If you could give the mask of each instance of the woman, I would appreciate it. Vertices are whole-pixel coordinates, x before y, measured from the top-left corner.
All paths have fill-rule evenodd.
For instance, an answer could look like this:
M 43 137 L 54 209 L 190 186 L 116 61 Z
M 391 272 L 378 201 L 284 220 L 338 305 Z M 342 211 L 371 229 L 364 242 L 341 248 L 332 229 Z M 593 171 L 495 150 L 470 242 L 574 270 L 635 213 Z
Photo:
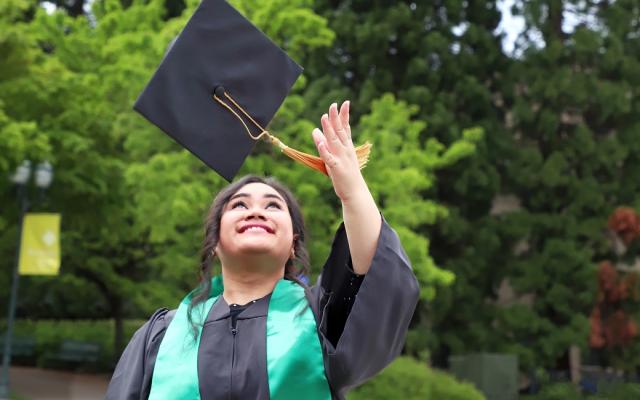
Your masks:
M 344 223 L 338 230 L 330 254 L 317 285 L 307 288 L 299 280 L 301 271 L 296 270 L 295 263 L 307 266 L 306 240 L 301 211 L 290 192 L 274 180 L 248 176 L 232 184 L 218 194 L 206 220 L 200 286 L 185 298 L 176 311 L 160 310 L 135 334 L 118 363 L 107 392 L 107 399 L 344 399 L 346 392 L 375 375 L 399 354 L 418 298 L 419 288 L 397 235 L 382 218 L 361 174 L 351 139 L 349 123 L 349 102 L 344 102 L 339 112 L 335 103 L 321 119 L 322 131 L 314 129 L 313 137 L 319 153 L 326 165 L 336 193 L 342 203 Z M 218 257 L 223 275 L 212 278 L 212 263 Z

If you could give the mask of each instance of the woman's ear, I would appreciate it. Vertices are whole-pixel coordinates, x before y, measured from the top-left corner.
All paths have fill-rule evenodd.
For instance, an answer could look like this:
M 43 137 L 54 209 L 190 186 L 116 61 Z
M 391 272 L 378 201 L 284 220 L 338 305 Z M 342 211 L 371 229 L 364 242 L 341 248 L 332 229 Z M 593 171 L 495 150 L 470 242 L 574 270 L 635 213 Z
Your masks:
M 291 258 L 295 258 L 295 249 L 299 238 L 299 234 L 294 234 L 293 237 L 293 241 L 291 249 Z

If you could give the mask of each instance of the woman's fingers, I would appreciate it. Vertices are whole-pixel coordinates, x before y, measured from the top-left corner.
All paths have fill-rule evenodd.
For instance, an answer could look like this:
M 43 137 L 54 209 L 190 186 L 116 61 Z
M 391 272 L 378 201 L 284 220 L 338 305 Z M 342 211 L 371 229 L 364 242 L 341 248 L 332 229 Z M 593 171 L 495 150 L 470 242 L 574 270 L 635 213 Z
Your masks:
M 330 151 L 336 153 L 339 149 L 340 144 L 341 146 L 340 140 L 334 130 L 330 121 L 330 118 L 328 114 L 324 114 L 321 119 L 322 130 L 326 139 L 326 142 Z
M 328 167 L 332 168 L 336 165 L 337 161 L 333 155 L 332 155 L 327 146 L 327 141 L 325 136 L 319 129 L 315 128 L 312 132 L 312 136 L 318 150 L 319 155 Z
M 329 119 L 334 132 L 342 144 L 347 145 L 348 141 L 348 136 L 339 114 L 337 104 L 333 103 L 330 107 L 329 112 Z
M 321 117 L 321 121 L 322 131 L 318 130 L 313 132 L 313 137 L 319 152 L 321 151 L 319 144 L 324 143 L 325 150 L 333 159 L 326 159 L 321 156 L 327 165 L 337 165 L 339 159 L 346 156 L 348 159 L 353 150 L 353 146 L 349 124 L 349 101 L 342 102 L 339 112 L 336 102 L 329 107 L 329 112 Z
M 346 101 L 341 104 L 339 115 L 340 119 L 340 120 L 345 131 L 348 139 L 351 140 L 351 133 L 349 124 L 349 120 L 350 102 Z

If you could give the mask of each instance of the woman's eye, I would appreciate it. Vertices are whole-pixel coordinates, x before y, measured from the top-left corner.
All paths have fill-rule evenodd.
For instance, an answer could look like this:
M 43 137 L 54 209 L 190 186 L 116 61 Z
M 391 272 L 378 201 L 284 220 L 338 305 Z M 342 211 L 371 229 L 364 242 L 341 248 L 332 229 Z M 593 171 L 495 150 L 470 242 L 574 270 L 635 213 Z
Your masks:
M 281 205 L 279 203 L 275 202 L 270 202 L 267 204 L 267 208 L 273 208 L 282 209 Z
M 235 209 L 240 207 L 244 208 L 248 208 L 247 207 L 245 203 L 241 201 L 237 201 L 239 202 L 232 203 L 230 207 L 231 209 Z

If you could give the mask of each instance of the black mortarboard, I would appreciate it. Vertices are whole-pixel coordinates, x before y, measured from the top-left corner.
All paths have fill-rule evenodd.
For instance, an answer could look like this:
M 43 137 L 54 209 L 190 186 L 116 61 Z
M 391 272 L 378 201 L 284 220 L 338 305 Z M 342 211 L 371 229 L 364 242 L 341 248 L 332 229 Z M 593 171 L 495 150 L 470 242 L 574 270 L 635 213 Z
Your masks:
M 289 148 L 265 130 L 303 69 L 281 49 L 224 0 L 203 0 L 179 36 L 170 46 L 158 69 L 134 105 L 136 110 L 229 181 L 233 179 L 258 137 L 266 137 L 291 157 L 326 174 L 324 163 L 318 158 Z
M 136 102 L 135 109 L 228 180 L 232 179 L 253 147 L 255 140 L 250 137 L 235 115 L 215 101 L 212 95 L 217 88 L 219 95 L 224 90 L 261 126 L 267 126 L 303 70 L 282 50 L 224 0 L 203 0 L 183 30 L 168 51 L 154 75 Z

